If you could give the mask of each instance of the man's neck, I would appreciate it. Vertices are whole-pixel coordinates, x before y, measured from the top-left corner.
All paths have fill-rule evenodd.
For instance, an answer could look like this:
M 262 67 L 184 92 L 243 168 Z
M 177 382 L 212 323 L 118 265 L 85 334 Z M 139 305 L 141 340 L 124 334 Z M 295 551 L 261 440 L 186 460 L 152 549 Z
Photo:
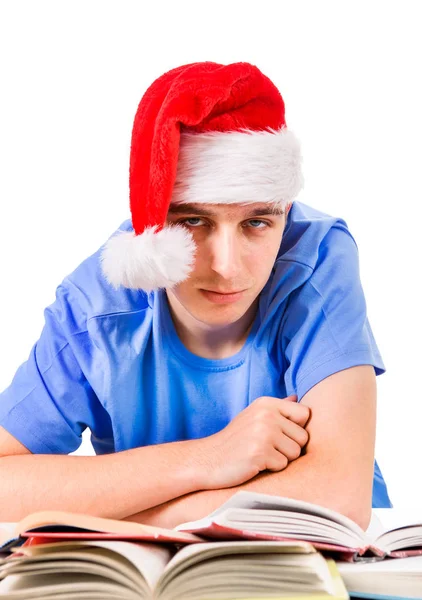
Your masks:
M 258 298 L 240 319 L 233 323 L 223 326 L 207 325 L 194 318 L 181 304 L 173 294 L 167 292 L 170 314 L 179 338 L 187 349 L 194 354 L 204 358 L 213 359 L 229 358 L 239 352 L 244 345 L 252 327 L 257 310 Z

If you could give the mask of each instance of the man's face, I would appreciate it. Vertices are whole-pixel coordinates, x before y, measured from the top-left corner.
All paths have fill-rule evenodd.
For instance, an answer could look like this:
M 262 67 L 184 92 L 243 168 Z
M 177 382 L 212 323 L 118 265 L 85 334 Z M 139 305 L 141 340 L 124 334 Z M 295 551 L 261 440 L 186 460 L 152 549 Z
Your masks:
M 187 280 L 172 288 L 170 292 L 193 317 L 204 324 L 224 326 L 236 321 L 244 315 L 257 298 L 270 276 L 279 249 L 285 225 L 285 211 L 263 203 L 250 204 L 212 205 L 191 204 L 171 205 L 167 219 L 167 224 L 178 224 L 184 226 L 191 232 L 197 247 L 194 267 Z

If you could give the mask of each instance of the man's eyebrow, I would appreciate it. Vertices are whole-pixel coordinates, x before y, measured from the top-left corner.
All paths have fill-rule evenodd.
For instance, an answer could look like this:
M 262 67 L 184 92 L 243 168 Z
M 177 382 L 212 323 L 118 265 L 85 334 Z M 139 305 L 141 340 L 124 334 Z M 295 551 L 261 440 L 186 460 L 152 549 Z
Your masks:
M 170 205 L 168 213 L 171 214 L 177 214 L 181 215 L 186 214 L 193 214 L 203 216 L 214 217 L 219 215 L 207 209 L 201 207 L 195 204 L 187 203 L 183 204 L 178 204 Z M 246 217 L 263 216 L 280 216 L 285 214 L 285 212 L 280 206 L 266 206 L 262 208 L 256 208 L 246 214 Z
M 267 207 L 263 209 L 258 208 L 253 210 L 249 213 L 248 212 L 248 216 L 269 216 L 267 215 L 274 216 L 280 216 L 285 214 L 285 211 L 280 207 Z

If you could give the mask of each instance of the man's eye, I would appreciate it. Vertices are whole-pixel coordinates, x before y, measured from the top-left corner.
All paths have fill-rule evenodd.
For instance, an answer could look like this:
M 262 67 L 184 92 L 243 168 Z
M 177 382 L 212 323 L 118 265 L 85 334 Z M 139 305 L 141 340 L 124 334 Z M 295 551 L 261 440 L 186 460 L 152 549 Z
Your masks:
M 198 217 L 192 217 L 190 218 L 186 218 L 179 221 L 178 220 L 178 224 L 186 225 L 190 227 L 196 228 L 204 224 L 204 220 Z M 269 227 L 269 223 L 265 221 L 258 219 L 253 219 L 248 221 L 247 221 L 245 226 L 249 226 L 250 228 L 258 230 L 264 229 Z
M 257 229 L 263 229 L 269 226 L 267 222 L 261 220 L 253 219 L 254 220 L 249 220 L 248 223 L 252 225 L 252 228 Z M 256 226 L 256 224 L 261 225 L 264 227 Z
M 178 222 L 181 224 L 186 224 L 190 226 L 194 227 L 198 225 L 198 221 L 202 221 L 202 219 L 198 218 L 188 218 L 180 221 Z

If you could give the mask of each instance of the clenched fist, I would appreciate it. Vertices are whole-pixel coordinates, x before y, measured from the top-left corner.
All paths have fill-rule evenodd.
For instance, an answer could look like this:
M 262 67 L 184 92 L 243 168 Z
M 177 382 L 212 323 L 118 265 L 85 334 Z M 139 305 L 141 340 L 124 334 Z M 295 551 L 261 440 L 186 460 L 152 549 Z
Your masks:
M 309 407 L 296 403 L 296 395 L 287 398 L 261 397 L 257 399 L 241 412 L 220 432 L 200 440 L 200 451 L 207 467 L 204 489 L 216 489 L 230 487 L 244 483 L 262 471 L 267 470 L 276 472 L 284 469 L 292 461 L 299 457 L 308 440 L 308 434 L 305 427 L 310 415 Z

